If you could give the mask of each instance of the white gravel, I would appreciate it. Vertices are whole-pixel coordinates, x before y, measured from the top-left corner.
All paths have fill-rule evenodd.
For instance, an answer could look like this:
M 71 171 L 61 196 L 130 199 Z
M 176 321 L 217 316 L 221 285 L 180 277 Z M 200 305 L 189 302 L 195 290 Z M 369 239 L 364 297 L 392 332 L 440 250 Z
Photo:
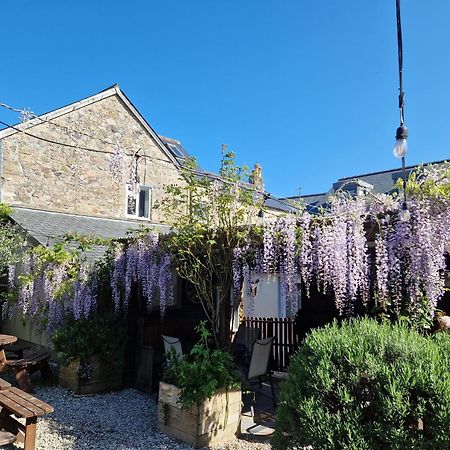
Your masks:
M 158 432 L 157 427 L 157 409 L 155 397 L 133 389 L 128 389 L 116 392 L 92 396 L 77 396 L 65 389 L 58 387 L 40 387 L 35 391 L 36 396 L 54 407 L 55 411 L 38 419 L 36 450 L 133 450 L 137 449 L 182 450 L 191 450 L 191 447 Z M 270 444 L 251 442 L 244 439 L 237 439 L 228 444 L 211 447 L 217 450 L 267 450 L 271 449 Z M 13 444 L 10 449 L 22 448 Z

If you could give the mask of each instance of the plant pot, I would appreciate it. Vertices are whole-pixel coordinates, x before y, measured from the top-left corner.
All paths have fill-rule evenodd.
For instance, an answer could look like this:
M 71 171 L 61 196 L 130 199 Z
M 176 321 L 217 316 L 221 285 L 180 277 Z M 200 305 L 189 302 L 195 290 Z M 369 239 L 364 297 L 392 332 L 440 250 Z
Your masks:
M 79 372 L 80 362 L 78 359 L 73 361 L 67 366 L 61 366 L 59 374 L 59 384 L 70 389 L 75 393 L 84 395 L 97 393 L 103 391 L 120 389 L 122 384 L 122 364 L 112 370 L 110 366 L 98 355 L 93 355 L 90 359 L 89 363 L 92 368 L 92 373 L 89 380 L 80 379 Z
M 240 434 L 241 414 L 241 389 L 230 390 L 222 389 L 218 391 L 210 398 L 185 410 L 182 409 L 179 400 L 180 391 L 176 386 L 160 382 L 159 389 L 158 416 L 158 424 L 159 430 L 196 448 L 206 447 L 212 445 L 224 443 L 233 439 Z

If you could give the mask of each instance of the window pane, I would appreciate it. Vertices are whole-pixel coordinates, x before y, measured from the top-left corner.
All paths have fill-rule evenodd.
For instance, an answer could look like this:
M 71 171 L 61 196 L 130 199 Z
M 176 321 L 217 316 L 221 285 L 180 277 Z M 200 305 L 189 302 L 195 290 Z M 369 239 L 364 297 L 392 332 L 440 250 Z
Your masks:
M 141 189 L 139 193 L 139 217 L 149 218 L 150 202 L 150 189 L 146 187 Z
M 127 214 L 132 215 L 136 215 L 136 196 L 131 194 L 128 194 L 127 199 Z

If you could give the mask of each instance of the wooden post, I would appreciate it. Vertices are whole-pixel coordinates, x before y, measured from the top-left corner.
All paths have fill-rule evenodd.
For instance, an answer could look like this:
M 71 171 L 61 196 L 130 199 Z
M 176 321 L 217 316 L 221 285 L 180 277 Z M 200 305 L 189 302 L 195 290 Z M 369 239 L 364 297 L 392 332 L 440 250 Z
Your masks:
M 26 425 L 24 444 L 24 450 L 35 450 L 36 433 L 36 429 L 37 417 L 26 418 L 26 422 L 25 427 Z

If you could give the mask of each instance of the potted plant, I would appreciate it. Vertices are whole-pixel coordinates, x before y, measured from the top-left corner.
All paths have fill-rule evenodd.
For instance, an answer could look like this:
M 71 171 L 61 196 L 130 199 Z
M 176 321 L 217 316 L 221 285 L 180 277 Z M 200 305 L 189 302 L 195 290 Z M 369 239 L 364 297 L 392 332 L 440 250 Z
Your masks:
M 240 380 L 231 355 L 227 352 L 220 350 L 214 350 L 208 345 L 212 335 L 206 328 L 205 322 L 201 322 L 196 329 L 200 335 L 199 341 L 186 356 L 179 358 L 174 354 L 169 356 L 159 389 L 158 424 L 160 431 L 185 442 L 196 448 L 222 443 L 233 439 L 240 433 L 241 411 L 241 395 Z
M 52 338 L 54 349 L 60 363 L 59 384 L 79 394 L 90 394 L 106 390 L 120 389 L 122 381 L 123 357 L 126 336 L 124 330 L 117 321 L 108 316 L 98 314 L 90 318 L 84 318 L 77 320 L 69 318 L 63 326 L 56 331 Z

